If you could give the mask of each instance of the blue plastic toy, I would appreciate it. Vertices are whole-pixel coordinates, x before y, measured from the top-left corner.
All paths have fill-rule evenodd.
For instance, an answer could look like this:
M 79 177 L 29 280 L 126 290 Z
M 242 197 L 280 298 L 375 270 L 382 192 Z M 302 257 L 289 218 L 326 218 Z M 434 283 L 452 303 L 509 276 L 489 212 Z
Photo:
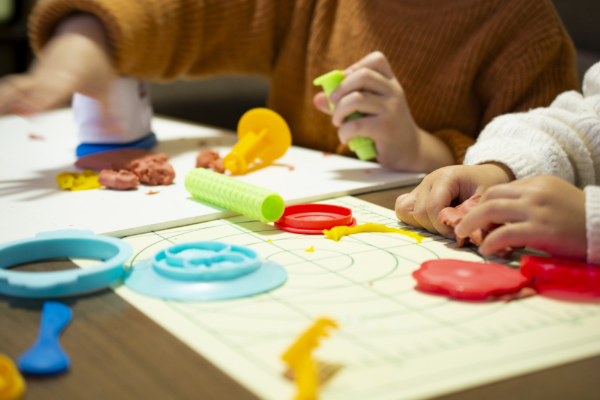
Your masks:
M 152 258 L 139 262 L 127 271 L 124 280 L 125 284 L 136 292 L 159 298 L 184 301 L 207 301 L 229 299 L 250 296 L 274 289 L 284 283 L 287 278 L 287 271 L 278 264 L 261 260 L 256 252 L 247 247 L 212 241 L 186 243 L 173 246 L 159 252 Z
M 71 364 L 70 358 L 62 348 L 59 342 L 59 336 L 61 332 L 72 319 L 72 312 L 69 307 L 61 303 L 52 301 L 46 301 L 43 306 L 41 322 L 38 337 L 34 344 L 24 353 L 18 358 L 17 363 L 19 368 L 23 373 L 37 375 L 48 375 L 60 373 L 67 370 Z
M 98 144 L 83 143 L 79 144 L 76 150 L 76 157 L 82 157 L 88 155 L 93 154 L 104 151 L 120 149 L 127 148 L 137 148 L 147 150 L 149 150 L 155 146 L 158 142 L 155 134 L 151 132 L 146 136 L 134 142 L 123 144 L 106 144 L 102 143 Z
M 58 230 L 58 231 L 39 233 L 34 238 L 15 241 L 0 245 L 0 294 L 19 297 L 40 298 L 48 298 L 75 295 L 92 291 L 105 287 L 122 277 L 124 273 L 124 264 L 133 252 L 131 246 L 125 242 L 115 238 L 97 235 L 90 231 L 76 230 Z M 105 260 L 102 264 L 90 268 L 45 272 L 30 272 L 6 270 L 7 267 L 28 262 L 62 257 L 86 258 Z

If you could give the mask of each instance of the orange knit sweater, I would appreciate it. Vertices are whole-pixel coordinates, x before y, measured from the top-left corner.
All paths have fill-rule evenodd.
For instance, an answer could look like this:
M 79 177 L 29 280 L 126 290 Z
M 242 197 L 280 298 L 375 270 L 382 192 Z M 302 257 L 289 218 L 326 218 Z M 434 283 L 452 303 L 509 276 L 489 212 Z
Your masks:
M 549 0 L 151 0 L 45 0 L 38 4 L 30 19 L 30 35 L 33 48 L 38 52 L 49 39 L 56 24 L 66 16 L 75 12 L 90 12 L 101 18 L 107 28 L 115 66 L 120 73 L 150 80 L 190 79 L 219 74 L 258 74 L 267 77 L 272 85 L 268 106 L 281 114 L 290 125 L 296 145 L 332 152 L 338 149 L 339 141 L 330 117 L 319 112 L 311 102 L 318 89 L 311 84 L 314 78 L 333 69 L 343 69 L 373 51 L 378 50 L 385 54 L 404 89 L 413 116 L 419 126 L 444 140 L 453 151 L 458 162 L 484 126 L 497 115 L 548 105 L 560 92 L 578 88 L 573 45 Z

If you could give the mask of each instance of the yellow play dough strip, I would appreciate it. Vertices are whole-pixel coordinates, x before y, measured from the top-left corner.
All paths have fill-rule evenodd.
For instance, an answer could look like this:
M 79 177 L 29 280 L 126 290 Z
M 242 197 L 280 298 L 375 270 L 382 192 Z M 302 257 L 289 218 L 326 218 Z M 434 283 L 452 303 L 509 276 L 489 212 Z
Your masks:
M 386 232 L 397 233 L 414 238 L 419 244 L 426 237 L 409 230 L 394 228 L 381 224 L 365 223 L 367 224 L 359 225 L 353 227 L 341 226 L 334 227 L 330 230 L 323 230 L 323 234 L 325 234 L 326 238 L 338 241 L 343 237 L 349 235 L 364 232 Z

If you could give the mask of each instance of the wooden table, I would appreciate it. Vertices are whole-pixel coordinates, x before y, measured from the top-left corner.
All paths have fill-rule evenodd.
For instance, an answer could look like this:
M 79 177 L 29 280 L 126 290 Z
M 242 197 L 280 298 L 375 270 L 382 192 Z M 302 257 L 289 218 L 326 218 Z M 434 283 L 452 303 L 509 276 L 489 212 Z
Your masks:
M 64 300 L 74 311 L 73 322 L 62 335 L 62 344 L 72 358 L 72 370 L 59 376 L 43 378 L 27 377 L 27 399 L 95 400 L 116 399 L 190 399 L 199 400 L 224 399 L 247 400 L 256 397 L 109 289 L 96 293 Z M 600 356 L 599 356 L 438 398 L 443 400 L 548 399 L 600 399 Z M 35 340 L 39 325 L 42 300 L 26 300 L 0 296 L 0 352 L 14 359 Z M 361 199 L 392 209 L 398 195 L 409 192 L 413 186 L 356 196 Z M 22 266 L 20 270 L 46 270 L 75 268 L 70 261 L 56 261 Z

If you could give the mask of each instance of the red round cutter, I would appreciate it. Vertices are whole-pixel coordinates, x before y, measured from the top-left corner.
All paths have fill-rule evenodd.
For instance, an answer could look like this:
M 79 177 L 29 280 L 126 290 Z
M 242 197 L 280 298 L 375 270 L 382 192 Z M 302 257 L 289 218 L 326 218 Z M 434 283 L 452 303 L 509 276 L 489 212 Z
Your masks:
M 336 226 L 356 226 L 356 220 L 352 215 L 352 210 L 348 208 L 339 206 L 323 204 L 300 204 L 286 207 L 283 215 L 279 220 L 275 222 L 275 226 L 284 231 L 301 234 L 322 234 L 323 230 L 332 228 Z

